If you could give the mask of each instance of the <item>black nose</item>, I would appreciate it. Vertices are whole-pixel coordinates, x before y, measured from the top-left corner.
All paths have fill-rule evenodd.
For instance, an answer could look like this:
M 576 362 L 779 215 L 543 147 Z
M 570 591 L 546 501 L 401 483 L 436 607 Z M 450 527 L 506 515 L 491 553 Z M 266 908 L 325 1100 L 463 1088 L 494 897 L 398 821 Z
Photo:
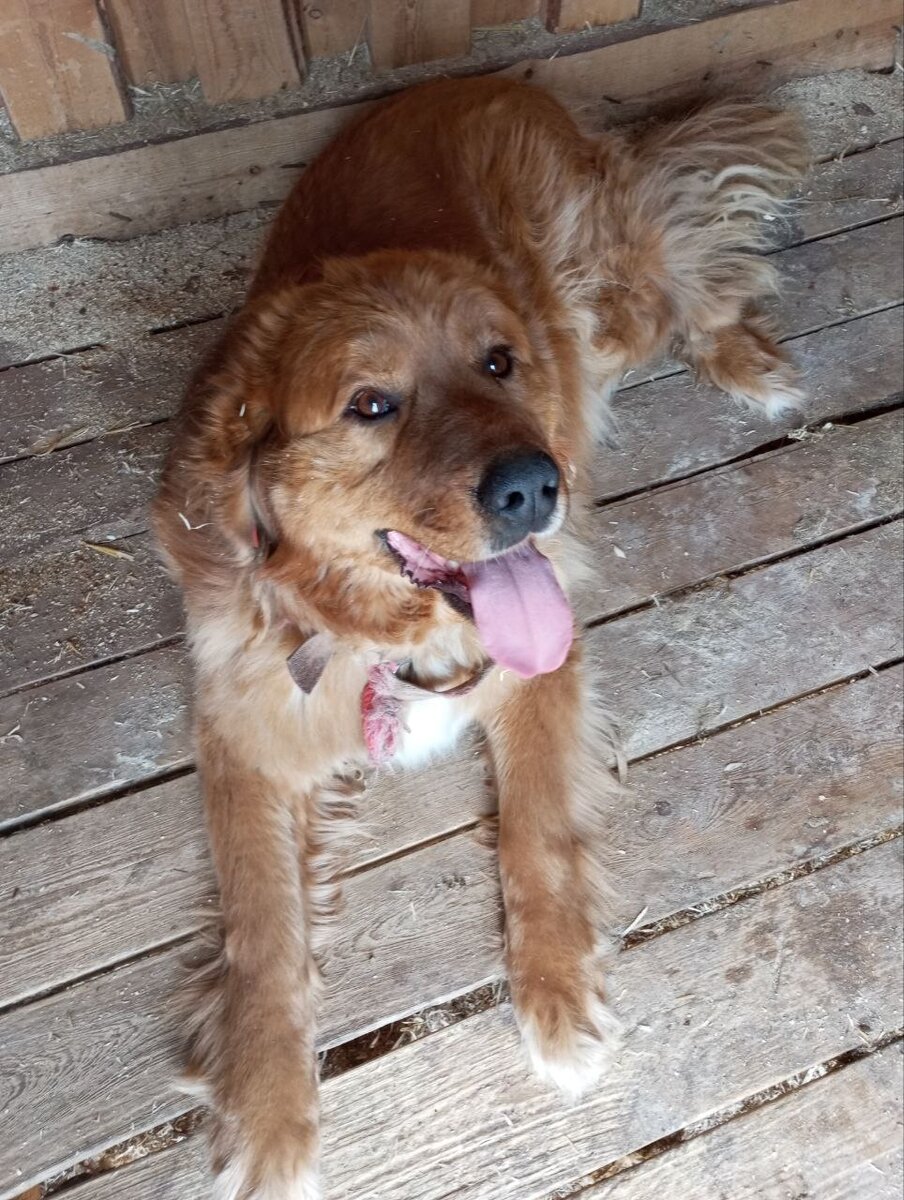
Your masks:
M 495 540 L 501 549 L 514 545 L 532 532 L 541 532 L 548 526 L 558 500 L 559 470 L 548 454 L 537 451 L 520 451 L 497 459 L 491 464 L 477 490 L 478 502 L 489 519 Z

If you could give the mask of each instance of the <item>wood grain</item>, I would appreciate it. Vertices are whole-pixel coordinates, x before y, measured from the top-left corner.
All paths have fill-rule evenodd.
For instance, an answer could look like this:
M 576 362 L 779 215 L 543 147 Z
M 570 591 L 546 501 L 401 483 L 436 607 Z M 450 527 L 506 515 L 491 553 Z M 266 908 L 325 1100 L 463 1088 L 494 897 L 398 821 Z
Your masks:
M 153 5 L 146 0 L 105 0 L 105 10 L 109 19 L 120 61 L 127 77 L 133 84 L 140 85 L 187 80 L 195 73 L 195 60 L 184 0 L 154 0 Z
M 372 61 L 376 70 L 386 70 L 427 61 L 465 56 L 470 52 L 471 34 L 470 0 L 395 0 L 369 0 L 368 41 Z
M 0 8 L 0 92 L 15 130 L 25 140 L 77 129 L 92 129 L 126 120 L 129 113 L 112 67 L 115 53 L 107 44 L 94 0 L 4 0 Z
M 546 0 L 546 20 L 547 28 L 556 32 L 566 32 L 627 21 L 639 16 L 641 11 L 641 0 Z
M 901 181 L 904 176 L 904 141 L 899 139 L 848 158 L 834 159 L 820 165 L 809 174 L 800 196 L 792 203 L 790 221 L 793 241 L 831 235 L 904 212 L 904 196 Z
M 897 562 L 901 536 L 899 521 L 735 579 L 729 579 L 679 599 L 625 617 L 591 631 L 586 638 L 587 651 L 600 670 L 606 697 L 625 732 L 628 757 L 637 757 L 768 708 L 796 694 L 812 690 L 802 681 L 816 676 L 820 687 L 901 655 L 903 630 L 897 616 L 904 606 L 900 573 L 878 569 L 875 564 Z
M 210 133 L 112 155 L 3 176 L 0 180 L 0 205 L 4 212 L 0 252 L 48 244 L 65 235 L 119 238 L 281 201 L 294 181 L 285 164 L 309 160 L 362 105 L 351 105 Z M 734 70 L 734 52 L 774 59 L 773 71 L 793 76 L 860 64 L 873 68 L 891 66 L 895 36 L 888 31 L 896 16 L 894 0 L 870 0 L 864 9 L 863 45 L 848 32 L 836 40 L 834 33 L 848 26 L 849 10 L 841 0 L 791 0 L 787 3 L 746 11 L 649 36 L 631 43 L 634 48 L 626 59 L 625 42 L 595 51 L 560 57 L 549 63 L 528 63 L 514 69 L 538 79 L 546 71 L 556 86 L 567 80 L 571 100 L 598 113 L 613 76 L 632 96 L 643 97 L 681 76 L 683 59 L 672 36 L 724 41 L 724 70 Z M 786 37 L 785 22 L 797 23 L 816 6 L 830 19 L 831 47 L 819 43 L 819 54 L 802 48 L 797 37 Z M 857 131 L 875 119 L 855 112 L 843 100 L 840 113 L 816 111 L 817 122 L 831 119 L 850 131 L 847 141 L 863 145 Z M 874 26 L 865 23 L 877 13 L 889 15 Z M 626 60 L 638 55 L 644 60 L 638 69 Z M 686 79 L 697 80 L 693 58 Z M 895 91 L 895 79 L 877 85 Z M 869 86 L 852 79 L 852 88 Z M 880 122 L 889 129 L 887 116 Z
M 536 16 L 540 9 L 540 0 L 471 0 L 471 25 L 476 28 L 488 28 L 505 25 Z
M 0 408 L 0 462 L 43 454 L 134 426 L 153 423 L 175 415 L 189 379 L 207 349 L 223 333 L 223 320 L 213 320 L 151 337 L 137 338 L 127 354 L 115 349 L 99 348 L 76 355 L 59 357 L 6 371 L 2 383 L 3 404 Z
M 506 71 L 514 78 L 525 78 L 570 96 L 590 96 L 592 87 L 611 100 L 624 102 L 642 95 L 649 99 L 692 91 L 699 95 L 701 87 L 730 83 L 735 88 L 762 90 L 786 74 L 816 74 L 844 67 L 890 68 L 894 55 L 891 29 L 900 18 L 895 0 L 859 0 L 854 23 L 848 0 L 791 0 L 785 3 L 764 5 L 632 39 L 570 57 L 560 56 L 519 64 Z
M 874 1037 L 902 1020 L 895 961 L 899 956 L 900 843 L 887 845 L 682 929 L 617 958 L 610 977 L 612 992 L 631 1032 L 604 1088 L 570 1106 L 527 1076 L 508 1006 L 477 1016 L 324 1084 L 324 1169 L 331 1197 L 359 1200 L 369 1192 L 387 1200 L 440 1200 L 452 1177 L 462 1200 L 533 1200 L 579 1176 L 793 1073 L 862 1043 L 856 1023 L 867 1023 Z M 66 1154 L 69 1144 L 97 1144 L 99 1128 L 123 1129 L 127 1109 L 137 1129 L 177 1109 L 163 1083 L 170 1045 L 163 1020 L 147 1021 L 142 1059 L 113 1074 L 100 1058 L 94 1079 L 74 1077 L 68 1143 L 51 1123 L 57 1154 Z M 86 1060 L 96 1038 L 128 1051 L 134 1041 L 109 978 L 84 985 L 86 995 L 70 1005 L 81 1029 L 66 1028 L 49 1000 L 20 1011 L 18 1034 L 26 1063 L 39 1051 L 49 1073 Z M 206 1194 L 203 1141 L 196 1137 L 181 1147 L 106 1178 L 94 1179 L 73 1192 L 76 1200 L 194 1200 Z M 27 1179 L 37 1178 L 55 1151 L 48 1145 L 35 1152 L 36 1138 L 21 1112 L 40 1098 L 56 1111 L 61 1091 L 49 1095 L 24 1071 L 16 1080 L 23 1090 L 9 1132 L 21 1137 Z M 150 985 L 144 964 L 116 973 L 123 997 Z M 78 1116 L 78 1098 L 92 1085 L 93 1126 Z M 144 993 L 146 1006 L 159 1013 L 157 986 Z
M 190 764 L 192 757 L 189 709 L 190 671 L 183 646 L 179 645 L 60 679 L 54 683 L 0 700 L 0 774 L 5 782 L 0 794 L 0 831 L 40 814 L 45 815 L 66 806 L 100 798 L 130 782 L 137 783 Z
M 332 56 L 349 52 L 365 44 L 369 4 L 369 0 L 296 0 L 300 6 L 302 26 L 308 54 L 312 57 Z
M 899 1106 L 896 1101 L 903 1089 L 901 1045 L 892 1045 L 769 1105 L 740 1116 L 728 1124 L 584 1192 L 581 1200 L 648 1200 L 652 1196 L 691 1196 L 696 1200 L 786 1200 L 791 1196 L 830 1197 L 834 1200 L 899 1200 L 904 1184 L 904 1153 L 901 1146 Z
M 900 514 L 904 503 L 901 457 L 904 440 L 900 411 L 852 426 L 832 428 L 807 441 L 603 508 L 596 514 L 591 537 L 599 579 L 593 610 L 595 616 L 607 615 L 653 596 L 695 584 L 729 569 L 734 571 L 859 527 L 875 518 Z
M 213 104 L 258 98 L 300 84 L 300 77 L 282 0 L 190 0 L 185 9 L 191 34 L 197 68 L 205 98 Z

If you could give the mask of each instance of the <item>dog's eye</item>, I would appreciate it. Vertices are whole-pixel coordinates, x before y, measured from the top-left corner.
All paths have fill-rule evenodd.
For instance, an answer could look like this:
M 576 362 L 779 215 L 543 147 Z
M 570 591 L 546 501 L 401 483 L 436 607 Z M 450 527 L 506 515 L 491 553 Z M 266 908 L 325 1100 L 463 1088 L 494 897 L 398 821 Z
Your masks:
M 354 394 L 347 410 L 350 415 L 367 420 L 378 420 L 396 412 L 398 406 L 396 398 L 372 388 L 361 388 Z
M 497 379 L 504 379 L 511 374 L 514 363 L 511 351 L 506 346 L 496 346 L 489 351 L 483 363 L 483 369 L 490 375 Z

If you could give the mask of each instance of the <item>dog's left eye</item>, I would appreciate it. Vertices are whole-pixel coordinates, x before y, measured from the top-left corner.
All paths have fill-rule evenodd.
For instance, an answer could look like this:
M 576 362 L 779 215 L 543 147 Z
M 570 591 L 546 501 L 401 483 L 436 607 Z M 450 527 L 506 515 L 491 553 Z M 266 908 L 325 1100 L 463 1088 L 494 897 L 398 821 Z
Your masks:
M 514 364 L 512 353 L 506 346 L 498 346 L 491 349 L 486 356 L 483 363 L 483 370 L 488 374 L 497 379 L 504 379 L 511 374 Z
M 389 416 L 397 411 L 398 405 L 396 398 L 373 388 L 362 388 L 354 394 L 348 407 L 347 412 L 351 415 L 368 421 L 377 420 Z

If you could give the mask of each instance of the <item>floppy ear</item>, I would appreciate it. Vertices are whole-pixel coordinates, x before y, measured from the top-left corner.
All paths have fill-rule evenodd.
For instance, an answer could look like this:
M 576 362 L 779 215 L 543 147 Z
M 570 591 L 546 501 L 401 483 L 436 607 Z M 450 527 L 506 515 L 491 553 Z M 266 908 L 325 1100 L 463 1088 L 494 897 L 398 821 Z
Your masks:
M 189 438 L 212 471 L 230 471 L 248 458 L 253 447 L 275 431 L 280 415 L 277 392 L 280 365 L 289 332 L 299 313 L 303 288 L 294 287 L 253 302 L 237 315 L 194 379 L 186 403 Z
M 301 288 L 291 288 L 248 305 L 233 321 L 201 366 L 190 384 L 153 511 L 158 538 L 171 564 L 183 578 L 190 569 L 190 557 L 209 555 L 249 561 L 260 552 L 262 536 L 274 540 L 255 477 L 262 454 L 280 441 L 277 381 L 286 338 L 299 309 Z

